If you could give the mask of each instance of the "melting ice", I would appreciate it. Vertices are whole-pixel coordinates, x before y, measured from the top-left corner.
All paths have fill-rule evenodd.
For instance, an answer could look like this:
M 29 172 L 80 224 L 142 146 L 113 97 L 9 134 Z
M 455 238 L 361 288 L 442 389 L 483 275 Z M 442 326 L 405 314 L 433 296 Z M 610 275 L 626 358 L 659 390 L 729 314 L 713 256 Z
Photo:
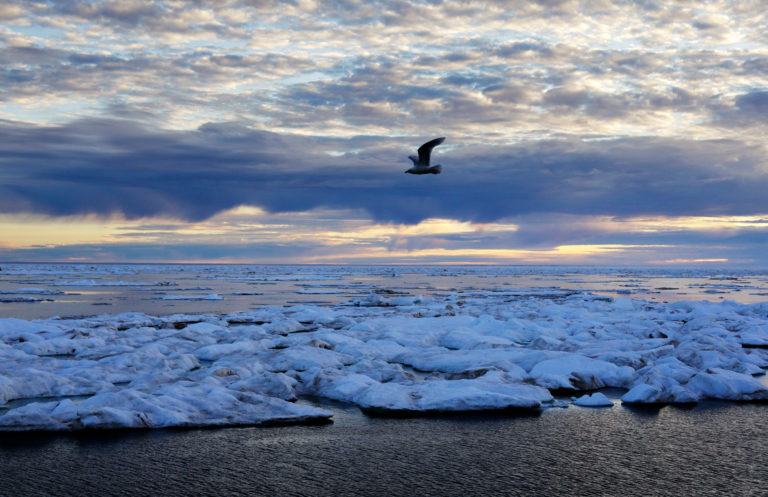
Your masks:
M 295 401 L 305 396 L 351 403 L 370 413 L 411 413 L 483 410 L 538 409 L 563 405 L 563 393 L 576 405 L 605 406 L 613 404 L 598 390 L 606 387 L 624 389 L 623 403 L 694 403 L 704 399 L 768 401 L 768 388 L 759 380 L 768 366 L 768 303 L 655 302 L 564 291 L 509 292 L 498 289 L 446 292 L 430 297 L 371 294 L 330 306 L 263 307 L 253 311 L 225 314 L 153 316 L 139 313 L 34 320 L 0 319 L 0 430 L 74 430 L 86 428 L 149 428 L 179 426 L 213 426 L 320 421 L 333 417 L 331 411 Z M 220 296 L 212 294 L 193 296 L 204 300 Z
M 530 409 L 558 405 L 552 393 L 592 391 L 606 387 L 625 388 L 624 403 L 690 403 L 709 398 L 742 401 L 768 401 L 768 389 L 758 379 L 768 364 L 768 304 L 691 302 L 661 303 L 579 294 L 551 297 L 510 298 L 497 292 L 473 292 L 471 296 L 451 294 L 438 298 L 372 296 L 337 306 L 266 307 L 255 311 L 223 315 L 176 315 L 161 317 L 132 313 L 75 319 L 0 320 L 0 425 L 5 430 L 74 430 L 84 428 L 125 428 L 254 424 L 328 419 L 332 412 L 293 401 L 305 395 L 352 403 L 367 411 L 406 413 L 500 409 Z M 578 405 L 607 405 L 604 396 L 573 398 Z

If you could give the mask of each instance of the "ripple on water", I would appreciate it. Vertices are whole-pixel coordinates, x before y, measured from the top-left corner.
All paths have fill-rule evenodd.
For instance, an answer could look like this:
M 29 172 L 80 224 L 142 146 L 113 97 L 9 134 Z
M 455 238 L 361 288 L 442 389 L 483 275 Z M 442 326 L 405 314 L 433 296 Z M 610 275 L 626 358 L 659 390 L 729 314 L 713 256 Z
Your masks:
M 764 405 L 707 402 L 692 408 L 633 409 L 625 407 L 597 410 L 587 408 L 551 409 L 536 416 L 472 415 L 399 419 L 367 418 L 352 408 L 337 405 L 335 425 L 195 430 L 164 430 L 134 433 L 90 433 L 69 435 L 5 436 L 0 440 L 0 474 L 4 475 L 3 491 L 10 495 L 66 495 L 83 492 L 109 495 L 462 495 L 760 495 L 768 478 L 768 453 L 763 446 L 768 428 L 768 407 Z

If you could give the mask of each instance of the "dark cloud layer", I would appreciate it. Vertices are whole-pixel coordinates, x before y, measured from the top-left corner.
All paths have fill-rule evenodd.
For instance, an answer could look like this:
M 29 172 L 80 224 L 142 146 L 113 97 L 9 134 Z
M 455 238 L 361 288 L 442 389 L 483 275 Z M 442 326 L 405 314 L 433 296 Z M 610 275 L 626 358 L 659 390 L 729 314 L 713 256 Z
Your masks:
M 419 143 L 409 141 L 397 143 L 388 138 L 323 139 L 256 131 L 234 124 L 208 124 L 195 131 L 172 131 L 145 127 L 131 120 L 83 119 L 52 128 L 5 122 L 0 125 L 0 212 L 34 212 L 54 215 L 122 213 L 130 218 L 161 215 L 190 220 L 203 220 L 223 210 L 244 204 L 258 206 L 274 212 L 301 211 L 317 207 L 364 209 L 377 221 L 416 222 L 433 216 L 475 221 L 490 221 L 528 213 L 606 214 L 624 216 L 652 214 L 679 215 L 749 214 L 766 211 L 765 193 L 768 189 L 765 158 L 759 150 L 734 141 L 690 141 L 654 138 L 631 138 L 597 141 L 541 141 L 511 146 L 465 146 L 450 139 L 435 151 L 435 159 L 445 166 L 440 176 L 406 176 L 407 157 Z M 344 148 L 365 151 L 338 156 L 324 152 Z M 746 102 L 762 106 L 761 96 Z

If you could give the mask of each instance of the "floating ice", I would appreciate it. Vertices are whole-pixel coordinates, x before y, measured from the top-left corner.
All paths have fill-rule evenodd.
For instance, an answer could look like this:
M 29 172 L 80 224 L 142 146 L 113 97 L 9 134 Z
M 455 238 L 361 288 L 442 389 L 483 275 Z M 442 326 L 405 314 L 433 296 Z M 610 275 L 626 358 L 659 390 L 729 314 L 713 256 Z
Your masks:
M 85 286 L 108 287 L 164 287 L 175 286 L 177 283 L 166 281 L 142 282 L 120 281 L 107 281 L 85 280 L 68 280 L 66 281 L 55 281 L 47 282 L 47 284 L 55 286 Z
M 554 399 L 547 390 L 536 386 L 519 383 L 514 379 L 508 380 L 503 373 L 498 372 L 474 379 L 418 381 L 414 380 L 382 383 L 364 374 L 350 374 L 328 373 L 316 368 L 311 374 L 304 375 L 302 379 L 305 384 L 311 384 L 319 395 L 337 400 L 355 403 L 367 411 L 381 413 L 406 413 L 512 409 L 540 407 L 544 402 L 550 402 Z
M 542 386 L 553 389 L 591 390 L 606 387 L 624 387 L 635 377 L 635 370 L 628 366 L 617 366 L 609 362 L 590 358 L 580 354 L 568 354 L 556 358 L 542 361 L 531 369 L 529 376 Z
M 16 288 L 18 289 L 6 290 L 0 290 L 0 295 L 60 295 L 64 293 L 57 290 L 53 290 L 40 288 Z
M 202 295 L 164 295 L 161 300 L 221 300 L 222 298 L 219 294 L 213 293 L 212 294 Z
M 414 413 L 498 409 L 532 409 L 558 405 L 551 392 L 592 390 L 605 387 L 624 388 L 623 403 L 690 403 L 709 398 L 742 401 L 767 401 L 768 388 L 754 376 L 764 374 L 768 359 L 768 304 L 690 302 L 660 303 L 566 292 L 511 297 L 507 292 L 475 291 L 423 298 L 416 296 L 385 296 L 375 293 L 362 299 L 334 306 L 264 307 L 253 311 L 223 315 L 176 315 L 161 317 L 130 313 L 74 319 L 0 319 L 0 430 L 70 430 L 93 428 L 231 425 L 328 419 L 331 412 L 290 402 L 302 396 L 350 402 L 371 413 Z M 608 405 L 600 393 L 574 400 L 577 405 Z
M 763 326 L 759 326 L 740 332 L 740 340 L 743 346 L 759 348 L 768 348 L 768 325 Z
M 277 424 L 324 420 L 330 418 L 331 412 L 319 408 L 291 403 L 274 397 L 229 389 L 204 383 L 200 385 L 166 385 L 152 393 L 131 389 L 100 393 L 78 403 L 68 399 L 46 402 L 36 402 L 14 409 L 0 417 L 0 429 L 27 430 L 54 430 L 185 427 Z
M 51 301 L 54 299 L 49 299 L 31 296 L 4 296 L 0 295 L 0 302 L 7 303 L 18 303 L 22 302 L 31 303 L 46 301 Z
M 609 399 L 601 392 L 595 392 L 595 393 L 587 395 L 582 396 L 573 401 L 573 404 L 580 406 L 587 407 L 609 407 L 613 406 L 613 402 Z

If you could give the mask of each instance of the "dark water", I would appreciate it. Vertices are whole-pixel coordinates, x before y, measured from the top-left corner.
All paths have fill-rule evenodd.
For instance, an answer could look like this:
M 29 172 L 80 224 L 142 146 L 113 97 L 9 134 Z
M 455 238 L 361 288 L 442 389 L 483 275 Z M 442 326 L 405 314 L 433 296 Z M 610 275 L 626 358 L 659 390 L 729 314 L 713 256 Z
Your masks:
M 660 410 L 634 410 L 619 406 L 602 410 L 585 408 L 551 409 L 536 416 L 487 415 L 400 419 L 367 418 L 354 408 L 333 406 L 336 421 L 333 425 L 108 433 L 65 435 L 3 436 L 0 440 L 0 496 L 119 495 L 197 496 L 210 495 L 286 496 L 301 495 L 379 496 L 402 495 L 466 496 L 471 495 L 633 495 L 768 496 L 768 405 L 708 403 L 690 409 L 666 407 Z

